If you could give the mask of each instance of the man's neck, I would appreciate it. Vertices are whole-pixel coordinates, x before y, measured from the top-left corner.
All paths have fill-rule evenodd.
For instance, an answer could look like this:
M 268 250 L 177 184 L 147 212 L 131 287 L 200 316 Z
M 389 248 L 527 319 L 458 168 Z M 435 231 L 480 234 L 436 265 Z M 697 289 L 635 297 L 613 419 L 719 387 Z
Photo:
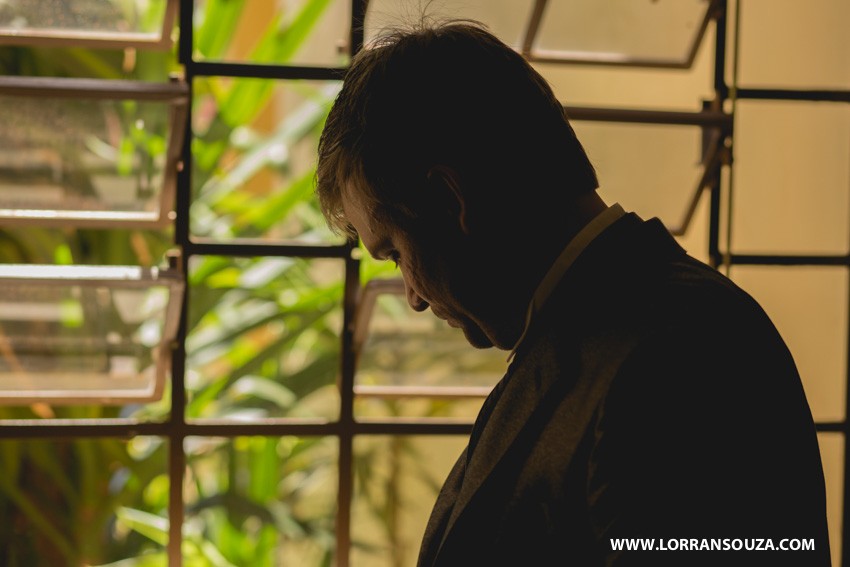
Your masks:
M 527 275 L 528 279 L 524 287 L 528 290 L 529 297 L 537 287 L 544 276 L 564 249 L 587 224 L 609 207 L 595 191 L 590 191 L 578 196 L 557 222 L 545 223 L 536 238 L 538 243 L 535 254 L 530 255 Z
M 509 272 L 514 281 L 509 284 L 504 281 L 505 289 L 513 289 L 509 296 L 515 299 L 509 307 L 503 306 L 510 314 L 505 320 L 510 322 L 510 329 L 505 336 L 508 340 L 500 347 L 510 351 L 512 345 L 520 338 L 526 323 L 528 307 L 534 294 L 544 277 L 567 246 L 587 224 L 608 208 L 594 190 L 579 196 L 556 222 L 541 222 L 536 231 L 525 235 L 524 244 L 525 253 L 520 252 Z
M 553 234 L 553 243 L 550 261 L 546 264 L 550 265 L 568 243 L 591 221 L 609 207 L 595 191 L 590 191 L 577 197 L 564 218 L 561 230 Z

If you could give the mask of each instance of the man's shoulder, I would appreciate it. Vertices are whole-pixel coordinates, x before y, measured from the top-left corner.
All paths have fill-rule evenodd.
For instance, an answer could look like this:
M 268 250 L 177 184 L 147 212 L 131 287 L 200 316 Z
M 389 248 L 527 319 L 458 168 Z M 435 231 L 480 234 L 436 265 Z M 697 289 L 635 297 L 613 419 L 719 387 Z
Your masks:
M 606 269 L 596 280 L 588 279 L 581 289 L 564 286 L 545 307 L 525 346 L 527 363 L 561 371 L 577 364 L 594 368 L 593 379 L 598 380 L 600 375 L 614 374 L 636 351 L 652 352 L 668 360 L 683 360 L 693 365 L 708 357 L 729 358 L 733 353 L 745 359 L 768 358 L 790 375 L 796 375 L 793 360 L 780 334 L 764 310 L 750 295 L 721 273 L 682 252 L 659 259 L 648 258 L 646 262 L 625 262 L 622 266 Z

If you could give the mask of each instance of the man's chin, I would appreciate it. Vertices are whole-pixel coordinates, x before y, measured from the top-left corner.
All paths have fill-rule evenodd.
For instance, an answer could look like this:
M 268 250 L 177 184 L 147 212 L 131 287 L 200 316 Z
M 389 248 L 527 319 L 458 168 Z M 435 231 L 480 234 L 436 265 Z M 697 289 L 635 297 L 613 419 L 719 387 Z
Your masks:
M 481 349 L 492 348 L 494 345 L 493 341 L 477 326 L 464 325 L 462 329 L 466 339 L 474 348 Z

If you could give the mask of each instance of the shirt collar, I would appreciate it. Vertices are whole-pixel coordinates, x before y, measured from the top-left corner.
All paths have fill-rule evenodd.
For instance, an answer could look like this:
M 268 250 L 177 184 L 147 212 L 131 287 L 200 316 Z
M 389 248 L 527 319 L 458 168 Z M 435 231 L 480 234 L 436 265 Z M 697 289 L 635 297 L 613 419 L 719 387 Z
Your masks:
M 578 257 L 594 239 L 615 222 L 625 215 L 625 211 L 619 204 L 615 203 L 600 213 L 584 226 L 574 238 L 570 240 L 541 281 L 533 295 L 527 311 L 524 329 L 508 357 L 508 363 L 512 360 L 529 330 L 533 316 L 540 310 L 555 288 Z

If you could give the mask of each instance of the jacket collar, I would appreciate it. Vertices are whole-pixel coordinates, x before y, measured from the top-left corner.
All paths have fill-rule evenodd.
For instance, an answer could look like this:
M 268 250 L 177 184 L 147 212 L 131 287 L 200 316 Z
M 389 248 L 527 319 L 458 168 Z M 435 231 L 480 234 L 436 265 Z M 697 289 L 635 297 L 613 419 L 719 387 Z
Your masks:
M 577 259 L 592 242 L 609 227 L 626 214 L 623 209 L 617 202 L 600 213 L 583 227 L 570 241 L 556 259 L 537 287 L 528 306 L 525 327 L 508 358 L 508 363 L 512 360 L 528 332 L 532 319 L 538 311 L 540 311 L 554 290 Z

